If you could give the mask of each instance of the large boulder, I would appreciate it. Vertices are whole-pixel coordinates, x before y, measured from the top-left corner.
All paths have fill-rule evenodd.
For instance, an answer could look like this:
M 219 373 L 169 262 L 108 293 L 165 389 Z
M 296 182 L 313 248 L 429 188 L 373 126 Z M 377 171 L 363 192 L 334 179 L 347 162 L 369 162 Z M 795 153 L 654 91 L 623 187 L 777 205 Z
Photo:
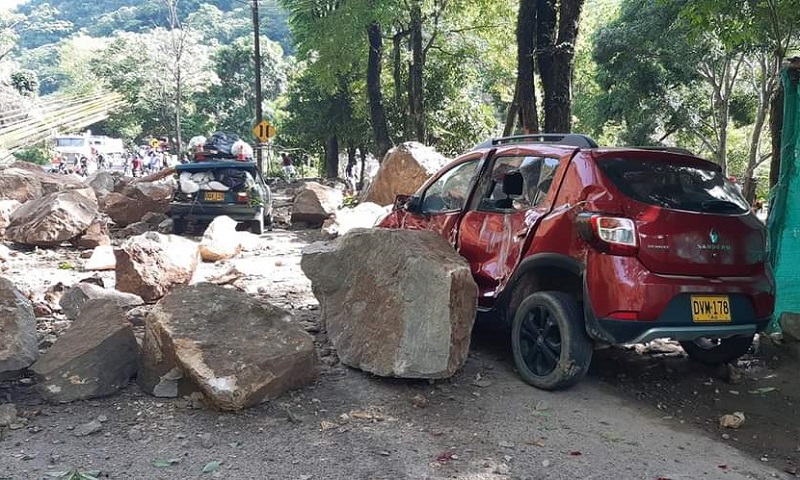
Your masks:
M 94 191 L 98 199 L 100 199 L 109 193 L 114 191 L 117 185 L 121 180 L 121 174 L 105 170 L 97 170 L 85 179 L 84 183 L 90 186 Z
M 19 243 L 40 246 L 55 246 L 77 237 L 86 231 L 97 214 L 97 204 L 94 200 L 94 193 L 89 189 L 82 190 L 69 190 L 48 194 L 38 199 L 29 201 L 18 208 L 12 213 L 6 232 L 6 239 Z
M 267 304 L 263 305 L 245 293 L 207 283 L 202 283 L 175 290 L 158 302 L 147 317 L 138 382 L 144 390 L 151 393 L 171 379 L 183 378 L 193 383 L 203 394 L 208 404 L 221 410 L 238 410 L 257 404 L 266 399 L 274 399 L 287 390 L 310 383 L 317 375 L 316 356 L 312 338 L 291 321 L 291 315 L 283 309 Z
M 121 291 L 137 294 L 147 302 L 157 300 L 179 285 L 187 285 L 191 280 L 199 260 L 199 245 L 195 242 L 176 235 L 163 235 L 156 232 L 149 232 L 129 239 L 119 248 L 115 249 L 116 265 L 116 288 Z
M 336 211 L 334 217 L 326 221 L 323 227 L 323 232 L 327 235 L 332 238 L 343 235 L 356 228 L 371 228 L 384 216 L 392 209 L 389 207 L 383 207 L 374 203 L 368 202 L 359 204 L 353 208 L 343 208 Z
M 36 328 L 36 321 L 32 305 L 14 285 L 7 279 L 0 277 L 0 378 L 4 373 L 17 371 L 29 367 L 38 357 L 38 348 Z
M 453 375 L 466 361 L 477 304 L 477 289 L 468 264 L 443 238 L 431 231 L 372 229 L 356 229 L 332 242 L 317 242 L 304 249 L 301 265 L 303 271 L 311 280 L 314 294 L 320 302 L 322 317 L 330 339 L 342 363 L 382 376 L 410 378 L 445 378 Z
M 81 182 L 64 175 L 52 174 L 45 171 L 39 166 L 30 163 L 17 161 L 0 169 L 0 199 L 13 199 L 23 203 L 30 200 L 36 199 L 48 194 L 65 190 L 85 188 Z
M 11 199 L 13 200 L 0 200 L 0 239 L 4 238 L 6 228 L 10 222 L 10 216 L 21 204 L 19 201 Z
M 141 221 L 147 213 L 165 213 L 169 210 L 169 206 L 174 190 L 173 184 L 168 182 L 140 182 L 122 185 L 120 192 L 114 191 L 103 196 L 100 204 L 101 210 L 109 216 L 117 225 L 123 227 Z
M 326 186 L 316 182 L 309 181 L 304 183 L 300 188 L 295 197 L 293 202 L 291 218 L 291 223 L 303 223 L 314 226 L 320 227 L 328 218 L 332 216 L 342 203 L 344 198 L 342 191 L 336 188 Z
M 59 301 L 59 305 L 65 316 L 69 319 L 77 319 L 86 303 L 95 300 L 125 308 L 135 307 L 144 303 L 143 299 L 137 295 L 106 288 L 89 282 L 79 282 L 65 292 L 61 297 Z
M 200 253 L 203 261 L 212 262 L 229 259 L 234 257 L 240 253 L 242 249 L 242 241 L 236 228 L 238 222 L 227 216 L 219 216 L 214 219 L 207 228 L 200 243 Z
M 448 159 L 431 148 L 416 142 L 406 142 L 390 150 L 379 167 L 378 171 L 362 197 L 362 201 L 375 203 L 384 206 L 393 204 L 397 195 L 401 194 L 410 195 L 416 192 L 427 179 L 448 163 Z
M 99 213 L 92 221 L 85 231 L 81 235 L 76 242 L 79 247 L 90 249 L 93 249 L 100 246 L 108 246 L 112 243 L 109 234 L 109 218 Z
M 31 368 L 37 376 L 37 391 L 49 402 L 67 402 L 111 395 L 126 385 L 136 372 L 138 357 L 138 346 L 132 328 L 121 307 L 101 300 L 93 300 L 85 305 L 75 322 Z

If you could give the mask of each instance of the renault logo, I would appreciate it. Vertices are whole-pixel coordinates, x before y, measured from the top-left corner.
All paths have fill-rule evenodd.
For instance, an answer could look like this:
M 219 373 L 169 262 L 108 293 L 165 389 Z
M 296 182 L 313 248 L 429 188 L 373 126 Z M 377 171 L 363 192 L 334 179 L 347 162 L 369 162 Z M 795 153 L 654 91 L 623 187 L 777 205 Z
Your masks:
M 716 245 L 718 243 L 719 239 L 719 234 L 716 230 L 712 228 L 709 234 L 709 238 L 712 245 Z

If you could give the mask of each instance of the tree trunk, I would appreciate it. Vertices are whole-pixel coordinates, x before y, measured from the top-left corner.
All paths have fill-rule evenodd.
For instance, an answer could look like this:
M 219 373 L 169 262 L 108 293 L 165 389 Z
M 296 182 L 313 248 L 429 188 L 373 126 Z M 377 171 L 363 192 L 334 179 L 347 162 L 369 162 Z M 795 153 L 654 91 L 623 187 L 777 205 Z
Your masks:
M 360 158 L 360 162 L 361 166 L 359 174 L 359 181 L 357 185 L 357 190 L 361 191 L 364 187 L 365 177 L 365 173 L 367 156 L 367 152 L 366 147 L 362 145 L 359 148 Z
M 519 112 L 519 103 L 518 99 L 519 93 L 519 80 L 517 80 L 512 101 L 509 105 L 504 128 L 503 133 L 504 137 L 511 135 L 513 133 L 516 123 L 516 119 Z
M 325 170 L 326 178 L 338 178 L 339 162 L 339 152 L 338 139 L 336 135 L 332 135 L 326 140 L 325 155 Z
M 562 0 L 559 6 L 558 15 L 556 15 L 557 0 L 537 0 L 537 61 L 544 94 L 544 131 L 564 133 L 571 131 L 571 89 L 574 66 L 574 55 L 580 15 L 584 0 Z
M 180 163 L 182 159 L 182 83 L 181 72 L 179 64 L 176 67 L 176 113 L 175 117 L 176 131 L 176 147 L 177 161 Z M 181 59 L 177 59 L 179 63 Z
M 381 86 L 381 76 L 383 41 L 380 24 L 376 23 L 371 23 L 368 28 L 368 36 L 370 45 L 367 70 L 367 89 L 371 121 L 376 149 L 376 154 L 380 163 L 391 146 L 391 141 L 383 101 Z
M 770 103 L 770 121 L 771 151 L 772 155 L 770 163 L 770 190 L 778 183 L 780 175 L 781 161 L 781 134 L 783 126 L 783 114 L 784 92 L 783 82 L 779 80 L 776 85 L 776 88 Z
M 780 72 L 774 72 L 770 65 L 769 60 L 762 55 L 759 59 L 759 80 L 757 85 L 758 97 L 758 104 L 754 124 L 751 131 L 747 165 L 745 171 L 745 176 L 743 186 L 743 195 L 752 205 L 756 197 L 756 181 L 754 177 L 754 173 L 757 166 L 761 163 L 760 150 L 761 142 L 768 109 L 771 96 L 774 90 L 774 77 Z
M 425 125 L 423 72 L 424 66 L 423 39 L 422 23 L 423 23 L 421 8 L 419 0 L 417 0 L 412 3 L 410 14 L 411 20 L 410 31 L 410 40 L 412 55 L 412 59 L 409 69 L 409 106 L 412 128 L 413 138 L 421 143 L 425 143 Z
M 518 110 L 520 118 L 520 127 L 524 133 L 537 133 L 539 129 L 539 122 L 537 110 L 537 103 L 534 80 L 534 64 L 537 0 L 520 0 L 516 31 L 517 43 L 517 58 L 518 68 L 514 102 L 507 118 L 506 127 L 508 134 L 513 133 L 513 110 Z
M 393 37 L 393 48 L 392 52 L 393 72 L 394 94 L 395 109 L 396 108 L 403 123 L 405 123 L 406 110 L 403 99 L 404 91 L 404 86 L 402 64 L 402 42 L 404 35 L 399 33 Z

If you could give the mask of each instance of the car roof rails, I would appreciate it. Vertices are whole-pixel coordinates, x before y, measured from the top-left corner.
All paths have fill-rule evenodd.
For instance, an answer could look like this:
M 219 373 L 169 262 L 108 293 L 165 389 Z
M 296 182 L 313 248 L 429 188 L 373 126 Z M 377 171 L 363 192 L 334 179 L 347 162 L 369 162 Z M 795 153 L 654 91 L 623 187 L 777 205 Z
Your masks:
M 598 144 L 593 139 L 586 135 L 582 134 L 574 134 L 570 133 L 566 134 L 558 133 L 539 133 L 493 138 L 485 141 L 475 146 L 474 149 L 489 148 L 493 146 L 499 145 L 519 143 L 548 143 L 573 146 L 584 148 L 597 148 Z
M 690 156 L 696 156 L 693 152 L 685 148 L 680 147 L 658 146 L 629 146 L 628 148 L 645 150 L 662 151 L 673 153 L 677 153 Z

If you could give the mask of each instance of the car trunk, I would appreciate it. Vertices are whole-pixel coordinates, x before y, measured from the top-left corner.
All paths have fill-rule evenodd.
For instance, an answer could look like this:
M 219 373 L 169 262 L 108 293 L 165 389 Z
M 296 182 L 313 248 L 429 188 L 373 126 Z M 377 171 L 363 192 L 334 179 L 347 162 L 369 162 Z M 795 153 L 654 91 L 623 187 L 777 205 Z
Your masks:
M 178 168 L 178 187 L 175 198 L 180 201 L 192 201 L 206 204 L 249 203 L 251 196 L 259 197 L 254 177 L 255 171 L 250 168 L 244 168 L 236 164 L 215 165 L 189 164 Z
M 757 273 L 762 267 L 765 257 L 765 245 L 766 233 L 763 225 L 752 213 L 736 186 L 726 180 L 717 165 L 699 159 L 656 152 L 638 152 L 634 155 L 618 156 L 599 160 L 600 168 L 622 193 L 624 214 L 636 222 L 639 246 L 637 257 L 653 273 L 712 277 L 747 276 Z

